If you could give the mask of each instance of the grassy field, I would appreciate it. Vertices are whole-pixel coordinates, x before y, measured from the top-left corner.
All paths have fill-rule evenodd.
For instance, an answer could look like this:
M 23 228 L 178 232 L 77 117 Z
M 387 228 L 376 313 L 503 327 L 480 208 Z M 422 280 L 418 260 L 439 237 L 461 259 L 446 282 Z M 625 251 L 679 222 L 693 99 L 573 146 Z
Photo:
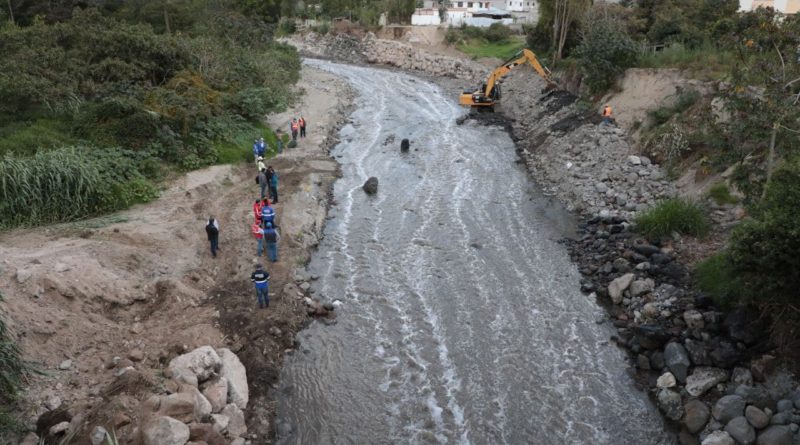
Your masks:
M 510 58 L 524 47 L 524 41 L 520 39 L 512 39 L 500 42 L 490 42 L 484 39 L 471 39 L 466 42 L 460 44 L 456 47 L 462 52 L 474 59 L 489 57 L 493 57 L 505 60 Z

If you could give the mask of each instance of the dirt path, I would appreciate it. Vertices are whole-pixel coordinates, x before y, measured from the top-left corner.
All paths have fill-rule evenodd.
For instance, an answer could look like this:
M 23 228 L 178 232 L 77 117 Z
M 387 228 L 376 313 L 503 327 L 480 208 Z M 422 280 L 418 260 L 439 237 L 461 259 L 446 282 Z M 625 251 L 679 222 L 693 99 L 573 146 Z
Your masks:
M 326 153 L 334 130 L 343 121 L 348 99 L 343 82 L 328 74 L 304 67 L 299 85 L 306 92 L 294 113 L 303 112 L 309 122 L 309 135 L 299 146 L 269 161 L 279 174 L 280 203 L 275 206 L 282 232 L 279 263 L 266 265 L 272 277 L 270 309 L 257 311 L 249 278 L 256 256 L 256 243 L 250 233 L 253 200 L 258 197 L 253 165 L 216 166 L 189 174 L 173 182 L 157 201 L 98 219 L 34 229 L 17 230 L 0 235 L 0 290 L 6 298 L 5 309 L 29 360 L 39 363 L 46 373 L 32 380 L 24 405 L 26 425 L 32 428 L 41 414 L 66 408 L 67 418 L 104 406 L 108 420 L 118 413 L 134 420 L 116 429 L 121 438 L 129 436 L 137 414 L 129 411 L 135 401 L 107 395 L 118 370 L 130 365 L 157 385 L 162 367 L 175 354 L 204 345 L 232 347 L 248 368 L 252 404 L 248 414 L 256 443 L 264 443 L 269 427 L 266 393 L 277 375 L 284 350 L 292 347 L 294 334 L 306 321 L 302 292 L 294 284 L 295 269 L 305 264 L 310 248 L 319 240 L 328 202 L 328 190 L 336 175 L 337 165 Z M 219 256 L 211 259 L 203 227 L 209 215 L 215 215 L 221 227 Z M 271 117 L 270 124 L 282 124 L 290 113 Z

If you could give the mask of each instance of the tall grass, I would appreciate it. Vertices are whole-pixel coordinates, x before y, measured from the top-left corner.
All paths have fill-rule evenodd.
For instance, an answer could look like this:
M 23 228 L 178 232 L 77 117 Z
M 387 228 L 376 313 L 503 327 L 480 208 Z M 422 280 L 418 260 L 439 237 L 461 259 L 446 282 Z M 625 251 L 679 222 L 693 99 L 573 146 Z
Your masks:
M 670 235 L 674 232 L 682 234 L 700 237 L 705 236 L 709 230 L 709 224 L 704 209 L 697 204 L 693 202 L 678 198 L 672 198 L 661 202 L 639 215 L 635 220 L 637 231 L 649 237 L 656 238 Z
M 156 190 L 138 171 L 130 153 L 118 149 L 92 150 L 79 147 L 71 147 L 36 153 L 33 157 L 22 158 L 7 154 L 0 162 L 0 227 L 8 227 L 69 221 L 107 211 L 117 210 L 138 202 L 144 202 L 154 198 L 157 194 Z
M 479 58 L 492 57 L 507 60 L 513 56 L 524 47 L 524 41 L 517 39 L 511 39 L 498 42 L 491 42 L 480 38 L 475 39 L 470 39 L 464 42 L 460 43 L 457 47 L 460 51 L 475 59 Z
M 712 256 L 699 263 L 696 267 L 694 273 L 694 280 L 698 288 L 708 293 L 720 307 L 727 307 L 735 304 L 737 298 L 741 296 L 740 285 L 737 281 L 727 254 L 723 252 Z
M 727 74 L 731 66 L 735 61 L 735 54 L 731 51 L 717 48 L 712 45 L 706 45 L 692 50 L 680 44 L 674 44 L 662 51 L 642 55 L 639 59 L 637 66 L 643 68 L 676 68 L 690 71 L 695 75 L 707 80 L 719 80 Z

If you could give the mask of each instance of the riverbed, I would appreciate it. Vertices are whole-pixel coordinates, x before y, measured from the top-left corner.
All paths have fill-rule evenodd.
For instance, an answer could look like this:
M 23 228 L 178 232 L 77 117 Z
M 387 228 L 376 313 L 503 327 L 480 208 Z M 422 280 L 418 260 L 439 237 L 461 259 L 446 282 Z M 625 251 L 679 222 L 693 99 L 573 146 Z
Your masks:
M 513 141 L 503 129 L 455 121 L 467 111 L 457 105 L 457 94 L 425 80 L 395 71 L 309 60 L 309 64 L 345 78 L 357 92 L 356 108 L 331 154 L 341 163 L 342 177 L 334 184 L 334 201 L 321 243 L 308 268 L 319 277 L 312 290 L 324 299 L 341 301 L 335 326 L 314 323 L 296 338 L 301 346 L 284 364 L 277 393 L 279 444 L 339 443 L 612 444 L 671 444 L 656 410 L 645 395 L 635 388 L 624 353 L 609 341 L 614 329 L 603 322 L 603 310 L 579 292 L 579 274 L 559 241 L 576 227 L 573 217 L 541 193 L 517 164 Z M 366 195 L 360 187 L 370 175 L 380 179 L 378 194 Z M 400 140 L 411 140 L 410 152 L 400 153 Z

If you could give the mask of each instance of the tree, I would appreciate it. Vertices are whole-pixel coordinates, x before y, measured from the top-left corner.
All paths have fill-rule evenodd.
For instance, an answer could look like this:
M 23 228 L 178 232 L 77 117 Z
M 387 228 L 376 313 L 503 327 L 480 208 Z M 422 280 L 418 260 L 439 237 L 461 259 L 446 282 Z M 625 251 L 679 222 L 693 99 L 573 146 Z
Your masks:
M 729 37 L 738 54 L 738 62 L 731 73 L 731 86 L 725 94 L 727 112 L 733 117 L 727 126 L 735 134 L 741 135 L 741 143 L 748 154 L 761 154 L 766 156 L 766 164 L 764 168 L 765 182 L 760 195 L 763 199 L 770 183 L 777 155 L 790 156 L 797 153 L 800 133 L 800 62 L 797 57 L 800 46 L 800 19 L 794 16 L 784 17 L 771 9 L 760 8 L 756 11 L 744 14 L 736 33 Z
M 552 36 L 553 48 L 553 58 L 554 62 L 562 58 L 564 47 L 572 24 L 582 18 L 588 8 L 591 4 L 591 0 L 553 0 L 553 32 Z
M 591 10 L 587 16 L 581 31 L 582 38 L 581 42 L 575 50 L 575 56 L 579 62 L 579 67 L 584 76 L 584 80 L 592 93 L 599 93 L 605 91 L 612 86 L 616 78 L 628 68 L 634 65 L 638 55 L 637 46 L 628 33 L 625 25 L 620 18 L 610 13 L 607 8 L 599 7 Z

